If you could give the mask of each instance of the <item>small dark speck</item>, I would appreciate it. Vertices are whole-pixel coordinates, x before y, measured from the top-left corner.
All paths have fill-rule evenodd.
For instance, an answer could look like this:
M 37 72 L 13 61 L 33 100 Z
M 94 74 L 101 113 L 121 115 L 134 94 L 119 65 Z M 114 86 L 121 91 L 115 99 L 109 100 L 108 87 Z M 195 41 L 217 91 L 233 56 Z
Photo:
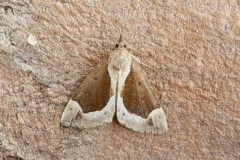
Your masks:
M 58 160 L 58 156 L 55 155 L 51 155 L 51 160 Z
M 9 10 L 14 16 L 13 8 L 10 6 L 3 6 L 3 7 L 5 11 L 5 13 L 9 13 Z
M 16 156 L 8 156 L 3 159 L 12 160 L 23 160 L 23 158 Z
M 141 82 L 138 82 L 139 85 L 141 85 Z
M 64 0 L 54 0 L 55 2 L 66 3 Z

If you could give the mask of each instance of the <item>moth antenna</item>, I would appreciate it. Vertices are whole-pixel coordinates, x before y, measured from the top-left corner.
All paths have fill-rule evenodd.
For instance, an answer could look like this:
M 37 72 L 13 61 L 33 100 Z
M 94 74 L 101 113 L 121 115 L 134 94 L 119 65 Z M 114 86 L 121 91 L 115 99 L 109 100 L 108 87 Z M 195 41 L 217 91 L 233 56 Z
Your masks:
M 135 49 L 136 48 L 128 47 L 128 50 L 133 53 L 137 53 L 135 54 L 140 55 L 142 54 Z
M 142 65 L 146 66 L 147 67 L 152 68 L 146 64 L 141 62 L 137 57 L 132 54 L 130 54 L 136 61 Z

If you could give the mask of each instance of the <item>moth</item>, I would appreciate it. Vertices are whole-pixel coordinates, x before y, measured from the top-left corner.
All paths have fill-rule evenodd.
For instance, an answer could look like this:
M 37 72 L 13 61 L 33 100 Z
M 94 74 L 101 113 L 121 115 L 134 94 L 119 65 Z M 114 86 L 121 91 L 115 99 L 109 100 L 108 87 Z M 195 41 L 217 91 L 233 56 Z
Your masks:
M 108 60 L 102 60 L 93 70 L 80 86 L 69 101 L 65 108 L 61 118 L 61 125 L 67 127 L 74 127 L 82 129 L 97 127 L 106 124 L 111 123 L 115 114 L 119 123 L 128 128 L 134 131 L 145 133 L 161 134 L 168 130 L 167 118 L 162 108 L 159 107 L 159 103 L 152 93 L 151 88 L 139 63 L 136 59 L 135 60 L 120 36 L 119 42 L 116 45 L 114 49 L 109 55 Z

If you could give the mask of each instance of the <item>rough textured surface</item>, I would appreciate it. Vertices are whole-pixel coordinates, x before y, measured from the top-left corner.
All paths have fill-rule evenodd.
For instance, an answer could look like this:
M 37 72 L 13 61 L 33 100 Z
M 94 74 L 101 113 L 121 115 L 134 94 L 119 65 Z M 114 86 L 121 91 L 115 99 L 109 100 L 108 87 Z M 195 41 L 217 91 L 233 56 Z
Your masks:
M 20 158 L 27 159 L 169 159 L 240 159 L 240 8 L 240 0 L 224 0 L 220 1 L 202 0 L 174 1 L 170 0 L 154 1 L 147 0 L 143 1 L 137 0 L 130 1 L 110 0 L 100 1 L 96 0 L 82 1 L 58 0 L 53 1 L 47 0 L 0 0 L 0 7 L 0 159 Z M 135 133 L 119 125 L 115 120 L 112 124 L 94 129 L 81 131 L 70 128 L 63 128 L 59 126 L 61 114 L 70 96 L 74 92 L 100 59 L 106 57 L 119 37 L 120 33 L 124 34 L 125 39 L 134 50 L 142 62 L 152 67 L 144 67 L 151 84 L 163 108 L 168 116 L 169 129 L 167 133 L 161 136 Z M 35 36 L 37 43 L 32 36 L 29 43 L 29 35 Z

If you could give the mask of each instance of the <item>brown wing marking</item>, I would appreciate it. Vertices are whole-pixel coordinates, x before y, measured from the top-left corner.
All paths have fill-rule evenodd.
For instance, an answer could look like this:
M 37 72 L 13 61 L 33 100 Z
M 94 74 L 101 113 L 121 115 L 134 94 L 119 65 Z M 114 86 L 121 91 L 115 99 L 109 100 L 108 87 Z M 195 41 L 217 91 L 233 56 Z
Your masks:
M 99 111 L 104 108 L 109 100 L 110 96 L 110 88 L 111 82 L 110 84 L 110 79 L 107 68 L 108 62 L 107 60 L 102 60 L 93 70 L 87 78 L 85 79 L 81 85 L 74 94 L 72 99 L 78 102 L 83 110 L 84 113 L 96 111 L 98 110 Z
M 123 101 L 126 108 L 130 113 L 133 113 L 140 116 L 144 118 L 147 118 L 150 112 L 156 108 L 159 107 L 157 101 L 152 92 L 149 84 L 145 76 L 145 74 L 141 67 L 139 63 L 138 63 L 134 60 L 132 60 L 131 69 L 130 73 L 126 79 L 124 89 L 122 93 Z

